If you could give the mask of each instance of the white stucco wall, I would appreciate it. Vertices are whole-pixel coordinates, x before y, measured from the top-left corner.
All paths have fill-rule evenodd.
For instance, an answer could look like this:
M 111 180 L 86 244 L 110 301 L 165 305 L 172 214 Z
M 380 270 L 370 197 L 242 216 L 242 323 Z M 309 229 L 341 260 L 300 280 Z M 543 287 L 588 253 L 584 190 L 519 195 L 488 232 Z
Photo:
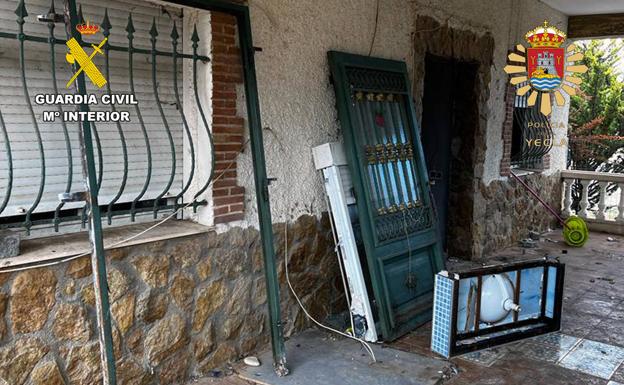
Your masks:
M 376 9 L 374 0 L 325 0 L 319 1 L 255 0 L 250 2 L 250 8 L 254 45 L 263 49 L 255 55 L 259 95 L 264 131 L 264 138 L 268 175 L 278 179 L 270 187 L 273 222 L 296 218 L 303 214 L 317 215 L 326 210 L 320 176 L 314 169 L 311 148 L 320 144 L 341 139 L 335 106 L 334 90 L 329 81 L 327 50 L 339 50 L 368 55 L 373 34 Z M 377 32 L 372 55 L 409 62 L 412 5 L 403 0 L 381 0 Z M 254 226 L 258 223 L 249 146 L 240 158 L 238 170 L 242 184 L 246 187 L 246 222 Z
M 184 202 L 191 202 L 195 194 L 203 187 L 209 176 L 211 168 L 210 142 L 206 131 L 206 127 L 199 111 L 194 92 L 193 75 L 193 60 L 183 60 L 182 96 L 185 114 L 194 145 L 195 163 L 195 175 L 184 197 Z M 210 57 L 212 52 L 210 44 L 212 37 L 210 23 L 211 14 L 207 11 L 197 10 L 187 8 L 184 13 L 183 26 L 184 35 L 182 41 L 184 53 L 193 53 L 191 38 L 187 38 L 192 34 L 194 25 L 197 25 L 199 39 L 198 54 Z M 208 62 L 197 61 L 197 80 L 198 94 L 208 127 L 212 132 L 212 65 Z M 198 198 L 198 200 L 207 200 L 208 206 L 199 207 L 195 213 L 191 207 L 184 210 L 184 217 L 205 225 L 213 225 L 212 188 L 207 188 Z M 191 167 L 191 154 L 187 136 L 184 135 L 183 157 L 184 183 L 188 179 Z
M 311 148 L 324 142 L 342 139 L 337 118 L 333 88 L 330 83 L 326 53 L 330 50 L 340 50 L 358 54 L 368 54 L 373 35 L 376 7 L 376 0 L 302 0 L 295 2 L 284 0 L 251 0 L 250 9 L 254 45 L 263 49 L 255 55 L 264 138 L 268 175 L 278 179 L 270 187 L 273 222 L 295 219 L 302 214 L 318 215 L 325 210 L 321 181 L 313 166 Z M 380 0 L 379 21 L 372 55 L 406 61 L 411 72 L 412 54 L 412 36 L 416 14 L 428 15 L 459 29 L 469 29 L 481 35 L 489 31 L 495 38 L 495 47 L 491 77 L 486 146 L 487 150 L 483 181 L 487 184 L 499 178 L 499 166 L 503 151 L 502 128 L 504 113 L 503 97 L 507 81 L 503 68 L 506 63 L 507 50 L 519 43 L 525 43 L 523 37 L 526 32 L 547 20 L 564 31 L 567 23 L 565 16 L 536 0 L 508 0 L 493 2 L 474 0 Z M 257 212 L 250 150 L 248 145 L 245 153 L 241 155 L 238 167 L 241 184 L 246 187 L 246 217 L 242 224 L 257 226 Z M 565 164 L 565 148 L 552 153 L 551 164 L 557 168 Z M 244 107 L 244 99 L 238 105 Z
M 568 138 L 567 136 L 568 132 L 569 102 L 570 96 L 564 93 L 563 93 L 566 103 L 564 106 L 560 107 L 555 103 L 553 103 L 553 111 L 551 117 L 552 127 L 554 136 L 553 141 L 553 147 L 550 152 L 550 169 L 545 171 L 546 176 L 556 174 L 558 171 L 567 169 Z

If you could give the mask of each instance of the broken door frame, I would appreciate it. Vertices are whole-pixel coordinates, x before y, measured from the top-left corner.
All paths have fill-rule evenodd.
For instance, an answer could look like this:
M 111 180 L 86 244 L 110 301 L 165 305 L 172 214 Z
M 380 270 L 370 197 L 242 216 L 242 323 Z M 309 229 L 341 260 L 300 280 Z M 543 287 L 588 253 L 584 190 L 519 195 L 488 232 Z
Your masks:
M 264 261 L 270 324 L 274 368 L 278 376 L 288 375 L 284 343 L 283 326 L 281 322 L 279 284 L 276 265 L 269 195 L 269 180 L 267 176 L 262 134 L 262 129 L 254 57 L 255 50 L 253 46 L 249 10 L 248 6 L 217 0 L 182 0 L 169 2 L 181 5 L 210 11 L 227 13 L 235 17 L 237 22 L 240 49 L 243 67 L 245 95 L 250 135 L 250 142 L 254 172 L 254 180 Z

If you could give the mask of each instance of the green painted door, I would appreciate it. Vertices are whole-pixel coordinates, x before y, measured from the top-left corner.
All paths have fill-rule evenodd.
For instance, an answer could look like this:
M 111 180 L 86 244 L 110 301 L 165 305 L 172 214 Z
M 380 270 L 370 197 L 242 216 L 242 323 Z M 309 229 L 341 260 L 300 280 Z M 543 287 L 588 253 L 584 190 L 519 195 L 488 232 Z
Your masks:
M 378 328 L 384 340 L 392 340 L 430 319 L 433 299 L 433 286 L 434 274 L 443 269 L 443 260 L 436 218 L 430 198 L 430 191 L 405 63 L 396 61 L 354 55 L 331 51 L 328 55 L 336 95 L 338 112 L 344 138 L 346 152 L 354 184 L 361 236 L 365 251 L 377 310 Z

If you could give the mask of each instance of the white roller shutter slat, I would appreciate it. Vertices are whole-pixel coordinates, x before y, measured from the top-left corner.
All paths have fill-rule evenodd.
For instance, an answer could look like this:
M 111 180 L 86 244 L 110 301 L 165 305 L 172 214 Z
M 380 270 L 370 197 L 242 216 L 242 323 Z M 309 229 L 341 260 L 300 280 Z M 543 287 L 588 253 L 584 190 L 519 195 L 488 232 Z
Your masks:
M 25 99 L 20 76 L 18 40 L 0 37 L 0 106 L 11 143 L 13 162 L 13 188 L 8 205 L 0 217 L 19 215 L 30 208 L 39 189 L 40 177 L 40 157 L 35 133 Z M 27 84 L 43 142 L 46 166 L 46 181 L 42 199 L 34 213 L 53 212 L 58 204 L 58 194 L 65 191 L 68 168 L 67 150 L 61 122 L 42 122 L 43 111 L 56 111 L 58 107 L 35 105 L 34 98 L 36 94 L 53 94 L 48 43 L 25 41 L 25 48 Z M 157 47 L 160 51 L 172 51 L 170 33 L 175 19 L 180 36 L 178 50 L 182 48 L 182 10 L 136 1 L 106 1 L 87 0 L 81 2 L 84 18 L 95 25 L 101 23 L 106 6 L 112 27 L 109 42 L 116 46 L 128 47 L 126 27 L 129 11 L 132 11 L 134 29 L 134 48 L 151 49 L 149 30 L 155 17 L 159 33 Z M 135 52 L 133 64 L 136 96 L 149 138 L 152 154 L 152 171 L 150 183 L 142 200 L 154 199 L 162 192 L 170 177 L 172 155 L 168 138 L 156 103 L 152 82 L 151 56 Z M 158 56 L 156 74 L 160 100 L 175 144 L 176 168 L 170 194 L 175 195 L 181 190 L 183 183 L 183 153 L 184 129 L 180 115 L 176 108 L 173 86 L 173 62 L 171 57 Z M 132 202 L 143 187 L 147 174 L 147 153 L 141 128 L 134 106 L 117 105 L 116 109 L 130 112 L 131 123 L 121 123 L 126 142 L 128 162 L 128 174 L 125 189 L 117 203 Z M 102 122 L 96 124 L 103 156 L 103 179 L 99 195 L 99 202 L 105 205 L 118 193 L 124 170 L 121 142 L 116 123 Z M 111 91 L 116 94 L 130 93 L 128 52 L 110 51 Z M 50 0 L 27 0 L 26 4 L 29 15 L 24 26 L 25 34 L 48 37 L 48 26 L 36 20 L 36 15 L 47 13 Z M 71 145 L 73 172 L 72 191 L 83 191 L 83 183 L 78 134 L 79 123 L 66 122 Z M 64 85 L 74 73 L 65 59 L 66 47 L 57 44 L 55 50 L 57 85 L 60 93 L 72 93 Z M 0 0 L 0 31 L 14 33 L 18 31 L 15 14 L 18 0 Z M 6 193 L 8 166 L 3 140 L 0 134 L 0 202 Z M 182 59 L 176 68 L 180 95 L 182 100 Z M 101 97 L 107 88 L 97 89 L 87 80 L 88 91 Z M 93 61 L 104 75 L 104 57 L 97 54 Z M 54 33 L 57 38 L 65 38 L 65 27 L 58 23 Z M 90 105 L 92 111 L 112 111 L 108 105 Z M 103 36 L 99 33 L 93 37 L 84 37 L 87 42 L 99 43 Z M 83 204 L 67 204 L 64 209 L 80 208 Z M 63 111 L 74 111 L 75 106 L 62 106 Z M 94 141 L 97 169 L 100 163 Z M 62 2 L 57 5 L 57 11 L 62 8 Z

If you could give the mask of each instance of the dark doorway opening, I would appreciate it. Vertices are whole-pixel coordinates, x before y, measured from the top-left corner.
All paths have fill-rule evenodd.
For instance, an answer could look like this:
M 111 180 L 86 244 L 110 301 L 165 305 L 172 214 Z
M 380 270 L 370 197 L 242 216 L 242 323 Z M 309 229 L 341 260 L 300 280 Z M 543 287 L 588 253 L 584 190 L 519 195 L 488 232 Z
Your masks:
M 472 230 L 475 156 L 475 145 L 483 145 L 474 143 L 479 121 L 477 79 L 478 63 L 464 61 L 431 55 L 427 55 L 425 61 L 422 126 L 422 142 L 434 200 L 439 222 L 439 229 L 445 251 L 454 257 L 470 258 L 472 253 Z

